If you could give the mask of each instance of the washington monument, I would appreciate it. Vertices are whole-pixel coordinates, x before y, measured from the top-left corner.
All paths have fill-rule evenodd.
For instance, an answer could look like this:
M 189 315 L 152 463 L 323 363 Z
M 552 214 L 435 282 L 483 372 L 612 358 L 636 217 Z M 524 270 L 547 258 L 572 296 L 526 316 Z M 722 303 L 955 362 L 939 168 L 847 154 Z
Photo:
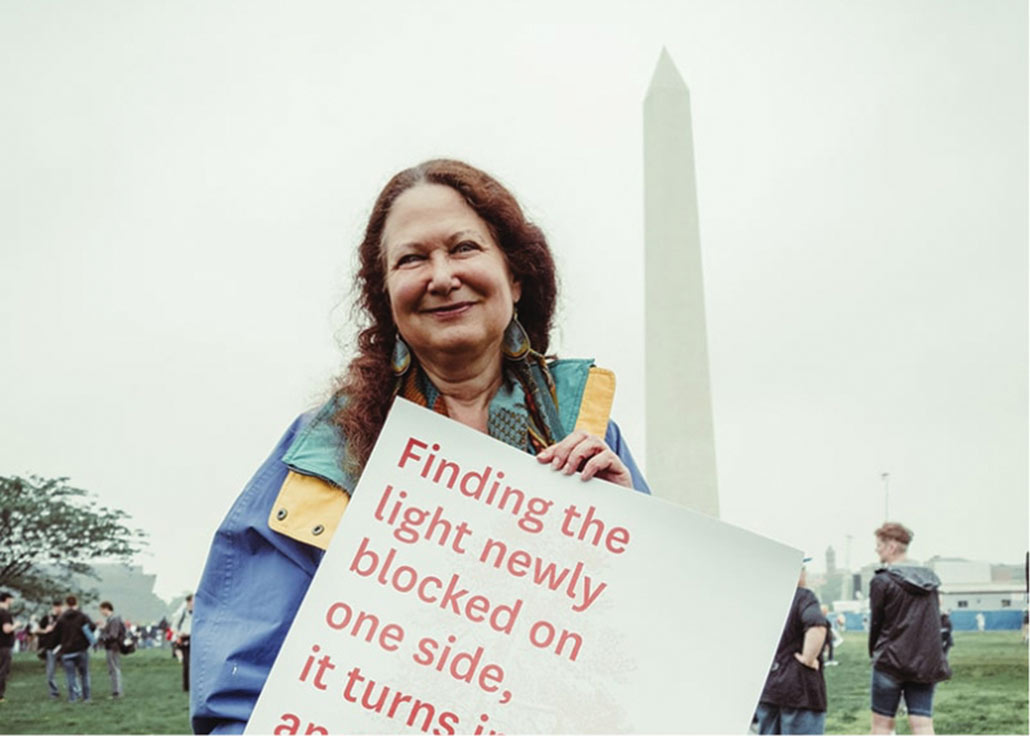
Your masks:
M 645 286 L 646 465 L 648 480 L 657 495 L 695 510 L 717 517 L 719 512 L 703 282 L 689 91 L 668 54 L 663 48 L 644 103 Z

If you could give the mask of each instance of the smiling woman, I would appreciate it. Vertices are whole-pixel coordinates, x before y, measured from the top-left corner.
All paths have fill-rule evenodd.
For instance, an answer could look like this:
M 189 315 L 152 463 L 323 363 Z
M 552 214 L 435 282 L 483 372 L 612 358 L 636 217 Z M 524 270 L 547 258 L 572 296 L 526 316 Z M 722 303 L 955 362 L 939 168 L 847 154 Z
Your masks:
M 615 378 L 589 361 L 546 359 L 556 295 L 555 265 L 543 233 L 526 218 L 512 194 L 488 174 L 456 160 L 433 160 L 394 175 L 376 200 L 359 250 L 358 303 L 367 323 L 358 336 L 358 351 L 327 404 L 297 418 L 233 507 L 217 533 L 196 598 L 193 626 L 191 714 L 196 732 L 242 732 L 279 649 L 372 450 L 394 398 L 399 395 L 537 457 L 555 470 L 590 480 L 594 476 L 647 493 L 647 486 L 609 413 Z
M 383 232 L 383 254 L 391 312 L 399 337 L 418 356 L 419 362 L 435 385 L 463 384 L 458 392 L 443 392 L 449 415 L 464 412 L 470 425 L 486 432 L 484 406 L 468 405 L 461 398 L 476 395 L 482 398 L 495 393 L 501 381 L 501 342 L 521 294 L 521 283 L 514 278 L 488 226 L 454 189 L 441 185 L 429 184 L 409 189 L 396 200 Z

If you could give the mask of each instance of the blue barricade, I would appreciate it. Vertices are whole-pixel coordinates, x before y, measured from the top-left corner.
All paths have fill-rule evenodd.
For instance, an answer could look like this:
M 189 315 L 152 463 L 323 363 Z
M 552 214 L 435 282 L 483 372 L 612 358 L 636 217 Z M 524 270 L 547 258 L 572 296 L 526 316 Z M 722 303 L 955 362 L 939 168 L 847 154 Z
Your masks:
M 979 629 L 977 621 L 977 614 L 982 612 L 984 619 L 984 631 L 1019 630 L 1022 625 L 1022 611 L 1018 609 L 986 610 L 982 611 L 965 609 L 953 609 L 950 615 L 954 631 L 975 631 Z
M 984 631 L 1020 630 L 1022 624 L 1022 609 L 1012 609 L 988 610 L 981 611 L 969 609 L 953 609 L 950 615 L 953 631 L 978 631 L 977 614 L 982 613 L 984 617 Z M 845 612 L 845 631 L 862 631 L 867 630 L 868 614 L 853 612 Z M 836 617 L 836 613 L 830 615 Z

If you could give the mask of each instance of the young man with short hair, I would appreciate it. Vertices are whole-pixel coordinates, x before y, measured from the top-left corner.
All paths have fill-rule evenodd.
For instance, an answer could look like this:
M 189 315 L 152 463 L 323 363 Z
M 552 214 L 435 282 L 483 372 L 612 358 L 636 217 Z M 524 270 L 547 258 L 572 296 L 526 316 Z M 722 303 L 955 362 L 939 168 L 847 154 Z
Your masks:
M 94 625 L 88 616 L 78 609 L 78 601 L 76 595 L 68 595 L 65 600 L 67 607 L 58 620 L 55 630 L 60 648 L 60 656 L 65 672 L 68 690 L 68 700 L 73 703 L 81 696 L 83 703 L 91 702 L 91 686 L 89 668 L 89 650 L 91 642 L 87 635 L 87 630 L 91 635 Z
M 886 522 L 875 531 L 877 556 L 883 565 L 871 580 L 869 593 L 870 611 L 869 651 L 873 666 L 871 688 L 872 734 L 889 734 L 893 732 L 900 698 L 904 695 L 911 729 L 912 734 L 933 734 L 932 705 L 935 684 L 951 677 L 942 642 L 938 589 L 941 581 L 931 569 L 910 563 L 905 554 L 914 534 L 900 523 Z
M 104 619 L 104 624 L 101 630 L 100 639 L 106 651 L 106 662 L 112 690 L 111 698 L 120 698 L 123 693 L 122 675 L 120 666 L 121 644 L 126 635 L 126 630 L 122 619 L 114 613 L 113 605 L 108 601 L 103 601 L 99 608 L 101 615 Z

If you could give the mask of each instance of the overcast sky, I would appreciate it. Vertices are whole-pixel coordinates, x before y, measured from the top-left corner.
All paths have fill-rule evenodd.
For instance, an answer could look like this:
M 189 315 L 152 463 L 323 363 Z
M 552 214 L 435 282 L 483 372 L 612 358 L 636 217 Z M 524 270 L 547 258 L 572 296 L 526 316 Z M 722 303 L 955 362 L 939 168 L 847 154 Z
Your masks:
M 871 530 L 884 519 L 882 471 L 891 473 L 891 515 L 915 529 L 912 556 L 949 555 L 1016 563 L 1027 548 L 1027 86 L 1027 4 L 1008 0 L 591 2 L 7 2 L 0 8 L 0 473 L 64 476 L 129 514 L 152 538 L 142 563 L 166 598 L 196 585 L 214 529 L 293 417 L 323 399 L 353 334 L 347 307 L 356 244 L 377 192 L 395 171 L 434 156 L 458 157 L 490 171 L 510 187 L 551 240 L 563 281 L 555 347 L 564 356 L 593 357 L 619 376 L 615 415 L 641 464 L 644 459 L 642 101 L 663 44 L 691 89 L 721 507 L 724 520 L 822 555 L 829 544 L 856 567 L 873 560 Z

